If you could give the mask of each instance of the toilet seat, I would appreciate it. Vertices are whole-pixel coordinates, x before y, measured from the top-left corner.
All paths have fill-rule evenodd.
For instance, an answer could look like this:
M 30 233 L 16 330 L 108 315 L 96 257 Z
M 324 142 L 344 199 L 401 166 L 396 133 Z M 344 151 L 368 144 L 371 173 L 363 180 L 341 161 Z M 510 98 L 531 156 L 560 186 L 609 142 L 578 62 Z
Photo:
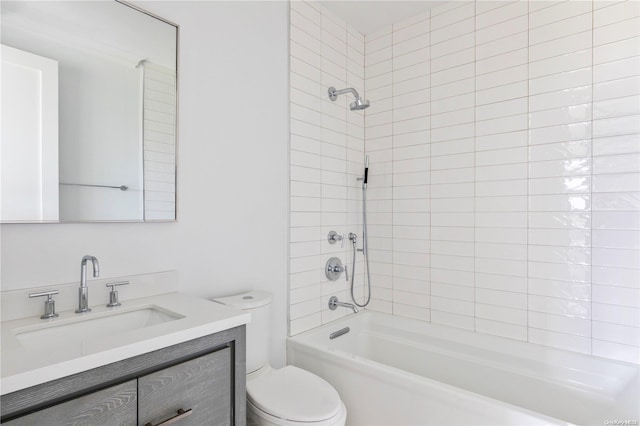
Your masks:
M 331 385 L 321 378 L 309 372 L 294 366 L 287 366 L 280 369 L 269 369 L 247 381 L 247 402 L 256 409 L 261 417 L 267 416 L 283 420 L 285 425 L 289 422 L 298 422 L 311 423 L 316 425 L 331 424 L 346 411 L 337 392 Z

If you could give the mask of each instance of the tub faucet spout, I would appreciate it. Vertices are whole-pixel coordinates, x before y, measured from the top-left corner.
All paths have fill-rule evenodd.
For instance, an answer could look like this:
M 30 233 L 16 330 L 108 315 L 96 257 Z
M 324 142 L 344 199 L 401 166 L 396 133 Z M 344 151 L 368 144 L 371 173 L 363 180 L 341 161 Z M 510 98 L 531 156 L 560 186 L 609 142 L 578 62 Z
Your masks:
M 338 306 L 352 309 L 354 313 L 358 313 L 358 309 L 355 305 L 350 303 L 340 302 L 336 296 L 332 296 L 329 300 L 328 305 L 331 310 L 335 310 Z
M 89 305 L 88 298 L 88 288 L 86 278 L 87 265 L 87 261 L 91 261 L 93 268 L 93 277 L 99 277 L 99 263 L 97 258 L 89 255 L 85 255 L 82 259 L 81 264 L 81 273 L 79 293 L 79 308 L 74 312 L 78 313 L 82 313 L 92 311 L 88 306 Z

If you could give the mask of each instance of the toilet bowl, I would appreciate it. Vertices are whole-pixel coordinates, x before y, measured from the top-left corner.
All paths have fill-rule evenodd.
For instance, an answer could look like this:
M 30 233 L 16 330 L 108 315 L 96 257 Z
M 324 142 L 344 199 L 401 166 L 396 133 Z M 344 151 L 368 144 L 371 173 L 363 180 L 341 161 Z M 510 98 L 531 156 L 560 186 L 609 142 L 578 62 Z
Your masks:
M 294 366 L 288 366 L 278 369 L 272 368 L 268 362 L 268 348 L 270 337 L 270 310 L 272 294 L 261 291 L 254 291 L 237 295 L 214 299 L 216 302 L 251 312 L 252 316 L 251 322 L 246 326 L 247 392 L 247 425 L 264 426 L 345 426 L 347 411 L 336 390 L 325 380 L 307 371 Z

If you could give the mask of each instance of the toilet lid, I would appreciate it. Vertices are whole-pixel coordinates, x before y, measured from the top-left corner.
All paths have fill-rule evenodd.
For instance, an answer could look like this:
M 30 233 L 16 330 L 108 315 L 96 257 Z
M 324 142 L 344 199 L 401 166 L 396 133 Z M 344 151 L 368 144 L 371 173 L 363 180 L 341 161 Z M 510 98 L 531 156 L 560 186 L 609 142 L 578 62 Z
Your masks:
M 340 397 L 334 388 L 321 378 L 309 372 L 293 366 L 287 366 L 280 369 L 274 369 L 247 382 L 247 398 L 259 409 L 275 417 L 293 421 L 309 422 L 326 420 L 338 414 L 341 407 Z

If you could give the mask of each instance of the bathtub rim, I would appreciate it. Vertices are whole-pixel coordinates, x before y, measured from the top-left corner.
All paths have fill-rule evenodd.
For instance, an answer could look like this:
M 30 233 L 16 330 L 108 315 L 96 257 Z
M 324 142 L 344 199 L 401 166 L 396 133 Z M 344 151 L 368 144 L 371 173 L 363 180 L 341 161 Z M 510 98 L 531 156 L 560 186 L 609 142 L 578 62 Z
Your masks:
M 542 421 L 554 424 L 570 425 L 575 423 L 542 413 L 489 396 L 443 382 L 364 357 L 339 348 L 329 347 L 327 343 L 329 334 L 347 326 L 351 328 L 351 333 L 358 332 L 358 327 L 367 326 L 366 322 L 374 322 L 390 317 L 401 323 L 412 322 L 424 325 L 420 320 L 408 319 L 368 310 L 364 310 L 356 314 L 351 314 L 321 326 L 287 338 L 287 363 L 291 359 L 290 351 L 300 351 L 305 352 L 309 355 L 321 356 L 327 361 L 332 362 L 331 357 L 335 357 L 343 362 L 353 363 L 355 368 L 372 370 L 381 374 L 390 374 L 403 379 L 396 382 L 402 387 L 404 383 L 437 386 L 455 396 L 471 397 L 538 418 Z M 485 345 L 491 345 L 493 341 L 509 344 L 516 344 L 526 349 L 532 346 L 545 353 L 551 353 L 558 354 L 561 359 L 571 361 L 579 358 L 583 362 L 595 362 L 601 365 L 614 365 L 634 371 L 626 381 L 621 381 L 626 385 L 618 389 L 618 393 L 624 391 L 640 381 L 640 365 L 617 360 L 613 360 L 522 341 L 497 336 L 482 334 L 443 325 L 424 322 L 428 327 L 442 333 L 451 333 L 472 336 L 476 339 L 486 340 Z M 598 396 L 596 400 L 616 403 L 615 395 L 595 392 Z M 583 392 L 583 388 L 569 385 L 558 380 L 551 381 L 561 386 Z M 535 355 L 525 352 L 526 358 L 536 360 Z

